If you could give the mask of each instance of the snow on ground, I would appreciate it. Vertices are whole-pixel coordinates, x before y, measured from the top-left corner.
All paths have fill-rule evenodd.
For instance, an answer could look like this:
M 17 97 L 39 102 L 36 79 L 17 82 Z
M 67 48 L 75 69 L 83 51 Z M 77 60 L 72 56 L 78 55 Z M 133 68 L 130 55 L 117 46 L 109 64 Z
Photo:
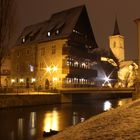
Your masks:
M 67 128 L 58 134 L 49 138 L 46 138 L 46 140 L 140 140 L 140 100 L 137 100 L 127 105 L 109 111 L 98 115 L 91 118 L 86 121 L 75 126 L 74 126 Z

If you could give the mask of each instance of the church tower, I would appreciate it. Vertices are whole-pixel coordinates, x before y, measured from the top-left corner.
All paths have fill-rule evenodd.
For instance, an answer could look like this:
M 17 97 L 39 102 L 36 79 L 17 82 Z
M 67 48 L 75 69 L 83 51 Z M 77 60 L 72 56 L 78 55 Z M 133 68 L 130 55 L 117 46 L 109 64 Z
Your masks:
M 117 17 L 115 21 L 114 31 L 113 35 L 109 37 L 109 40 L 110 48 L 112 52 L 118 61 L 119 62 L 124 61 L 125 57 L 124 48 L 124 36 L 120 35 L 119 26 L 118 27 Z

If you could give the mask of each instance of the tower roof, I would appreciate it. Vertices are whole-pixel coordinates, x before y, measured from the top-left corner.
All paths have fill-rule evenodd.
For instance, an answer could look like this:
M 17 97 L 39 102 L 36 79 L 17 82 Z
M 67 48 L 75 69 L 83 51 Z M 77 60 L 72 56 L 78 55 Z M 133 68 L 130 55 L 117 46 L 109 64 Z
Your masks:
M 115 20 L 114 32 L 113 35 L 120 35 L 119 26 L 118 27 L 117 17 Z

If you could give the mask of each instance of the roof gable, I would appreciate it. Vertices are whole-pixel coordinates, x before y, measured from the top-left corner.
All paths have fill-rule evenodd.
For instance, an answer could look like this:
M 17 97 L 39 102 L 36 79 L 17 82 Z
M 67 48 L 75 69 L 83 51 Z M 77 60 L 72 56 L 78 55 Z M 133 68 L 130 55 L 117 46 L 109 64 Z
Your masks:
M 75 27 L 78 20 L 83 10 L 86 9 L 84 5 L 83 5 L 81 6 L 80 6 L 66 10 L 53 14 L 48 21 L 46 21 L 32 25 L 25 27 L 23 31 L 18 39 L 16 43 L 16 45 L 22 45 L 26 44 L 35 43 L 44 42 L 58 39 L 67 38 L 72 34 L 74 27 Z

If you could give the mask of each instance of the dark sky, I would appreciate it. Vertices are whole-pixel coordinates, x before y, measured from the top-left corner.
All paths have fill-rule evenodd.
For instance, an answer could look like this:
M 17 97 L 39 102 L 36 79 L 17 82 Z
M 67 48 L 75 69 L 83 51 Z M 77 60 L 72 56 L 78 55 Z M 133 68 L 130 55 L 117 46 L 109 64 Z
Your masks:
M 118 24 L 119 22 L 120 33 L 125 36 L 125 46 L 126 58 L 129 59 L 137 59 L 137 38 L 136 25 L 134 22 L 135 19 L 140 18 L 140 0 L 17 0 L 17 5 L 18 7 L 17 11 L 18 15 L 17 21 L 18 27 L 18 36 L 25 26 L 42 21 L 47 20 L 53 13 L 57 12 L 80 5 L 85 4 L 87 9 L 90 20 L 93 30 L 97 43 L 100 48 L 108 48 L 109 46 L 108 38 L 113 32 L 114 27 L 115 17 L 117 14 Z

